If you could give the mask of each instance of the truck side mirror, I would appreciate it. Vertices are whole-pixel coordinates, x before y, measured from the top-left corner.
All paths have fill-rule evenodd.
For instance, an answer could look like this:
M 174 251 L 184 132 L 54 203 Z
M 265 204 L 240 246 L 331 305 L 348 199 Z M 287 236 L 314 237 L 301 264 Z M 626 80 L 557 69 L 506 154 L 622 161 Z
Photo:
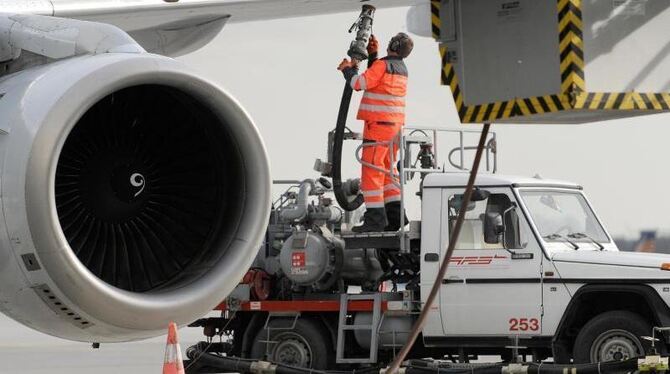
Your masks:
M 485 243 L 490 244 L 496 244 L 500 243 L 500 237 L 505 233 L 505 228 L 503 222 L 503 218 L 500 213 L 494 212 L 489 212 L 484 215 L 484 239 Z
M 514 249 L 522 249 L 520 234 L 520 226 L 519 217 L 515 206 L 512 206 L 504 212 L 504 247 L 509 250 Z
M 475 202 L 479 201 L 483 201 L 488 199 L 490 195 L 490 191 L 484 190 L 482 190 L 478 188 L 477 188 L 472 192 L 471 201 Z

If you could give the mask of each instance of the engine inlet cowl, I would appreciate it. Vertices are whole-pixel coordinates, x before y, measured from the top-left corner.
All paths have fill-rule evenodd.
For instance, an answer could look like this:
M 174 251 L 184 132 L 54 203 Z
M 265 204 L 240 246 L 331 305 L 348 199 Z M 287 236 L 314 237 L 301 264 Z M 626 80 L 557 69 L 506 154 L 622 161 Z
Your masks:
M 12 87 L 0 101 L 0 114 L 10 109 L 25 112 L 10 114 L 12 128 L 1 147 L 5 166 L 2 177 L 3 209 L 13 240 L 0 238 L 0 259 L 27 255 L 35 261 L 31 271 L 23 261 L 11 260 L 16 269 L 0 274 L 0 279 L 10 286 L 0 289 L 0 299 L 12 307 L 0 309 L 10 316 L 41 331 L 72 340 L 108 342 L 133 340 L 162 334 L 170 320 L 185 325 L 207 313 L 227 296 L 246 272 L 256 254 L 265 229 L 271 200 L 269 167 L 262 140 L 248 115 L 229 94 L 170 59 L 146 54 L 109 54 L 72 59 L 22 73 L 0 84 L 0 89 Z M 19 273 L 26 275 L 26 284 L 21 284 Z

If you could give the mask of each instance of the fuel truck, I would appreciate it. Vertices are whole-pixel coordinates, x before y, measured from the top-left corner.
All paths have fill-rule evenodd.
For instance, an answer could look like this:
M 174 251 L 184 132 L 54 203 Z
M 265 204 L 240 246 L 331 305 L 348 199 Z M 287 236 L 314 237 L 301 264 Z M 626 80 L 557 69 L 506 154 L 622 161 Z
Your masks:
M 440 293 L 408 358 L 450 359 L 455 362 L 467 362 L 481 355 L 499 355 L 508 360 L 518 355 L 530 356 L 535 362 L 551 357 L 558 363 L 591 363 L 629 359 L 665 348 L 669 338 L 653 329 L 670 325 L 670 255 L 620 252 L 578 183 L 497 174 L 497 141 L 494 133 L 486 140 L 485 163 L 476 180 L 472 200 L 466 205 L 462 204 L 468 176 L 463 165 L 470 147 L 462 142 L 468 131 L 406 127 L 400 136 L 399 178 L 405 206 L 415 199 L 421 215 L 397 232 L 354 234 L 349 229 L 360 219 L 360 212 L 345 212 L 333 201 L 331 180 L 323 177 L 288 183 L 290 187 L 274 202 L 266 235 L 255 262 L 235 290 L 216 308 L 222 315 L 199 320 L 191 326 L 202 327 L 207 340 L 189 349 L 191 359 L 195 352 L 210 352 L 318 370 L 347 370 L 388 364 L 405 343 L 438 273 L 458 213 L 465 209 L 465 220 L 445 277 L 441 281 Z M 443 155 L 436 145 L 448 144 L 444 137 L 456 137 L 456 146 Z M 319 171 L 327 170 L 329 162 L 317 162 Z M 356 181 L 347 181 L 348 190 L 356 191 Z

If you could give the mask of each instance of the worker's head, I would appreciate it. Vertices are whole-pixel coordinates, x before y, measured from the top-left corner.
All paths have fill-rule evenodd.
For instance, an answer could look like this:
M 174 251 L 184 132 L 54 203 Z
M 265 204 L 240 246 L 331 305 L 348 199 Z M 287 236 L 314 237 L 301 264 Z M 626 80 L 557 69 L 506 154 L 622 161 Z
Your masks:
M 414 47 L 414 43 L 410 36 L 405 33 L 400 32 L 390 40 L 387 51 L 390 56 L 398 56 L 402 58 L 408 57 L 411 53 Z

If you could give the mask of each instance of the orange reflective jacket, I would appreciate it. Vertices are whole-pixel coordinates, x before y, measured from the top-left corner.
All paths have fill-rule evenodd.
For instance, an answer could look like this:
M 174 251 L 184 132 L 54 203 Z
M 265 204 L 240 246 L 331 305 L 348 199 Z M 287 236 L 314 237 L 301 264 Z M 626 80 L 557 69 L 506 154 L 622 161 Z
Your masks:
M 388 57 L 375 61 L 365 73 L 353 76 L 350 81 L 351 87 L 357 91 L 365 90 L 359 109 L 357 119 L 366 121 L 381 122 L 405 123 L 405 99 L 407 88 L 408 71 L 404 62 L 400 57 Z

